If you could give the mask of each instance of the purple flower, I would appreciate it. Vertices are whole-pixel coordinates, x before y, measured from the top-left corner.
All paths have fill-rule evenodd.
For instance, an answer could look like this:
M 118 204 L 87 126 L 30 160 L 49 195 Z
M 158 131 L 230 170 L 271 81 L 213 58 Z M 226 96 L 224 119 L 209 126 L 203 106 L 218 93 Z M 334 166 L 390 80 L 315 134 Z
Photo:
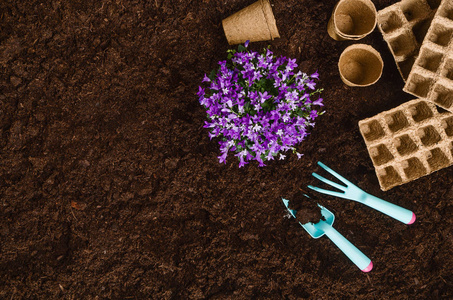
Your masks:
M 296 60 L 297 59 L 288 59 L 287 65 L 286 68 L 287 71 L 290 71 L 297 67 Z
M 240 168 L 248 163 L 244 160 L 244 157 L 246 157 L 248 153 L 247 150 L 244 150 L 235 155 L 236 156 L 238 157 L 240 161 L 239 165 L 239 169 Z
M 206 74 L 204 74 L 204 78 L 203 78 L 202 82 L 211 82 L 211 81 Z
M 198 90 L 197 94 L 199 97 L 203 97 L 205 94 L 205 89 L 200 86 L 199 88 L 199 92 Z
M 306 85 L 312 90 L 316 89 L 315 88 L 316 84 L 314 81 L 311 80 L 307 82 Z
M 219 158 L 219 163 L 225 163 L 226 165 L 226 160 L 228 152 L 227 150 L 226 152 L 224 152 L 221 156 L 217 157 Z
M 231 51 L 232 57 L 228 60 L 219 62 L 220 67 L 215 76 L 210 78 L 205 74 L 202 81 L 210 84 L 208 88 L 199 87 L 197 94 L 200 104 L 204 106 L 208 115 L 208 119 L 203 127 L 209 129 L 209 138 L 220 137 L 219 145 L 221 154 L 218 158 L 220 163 L 226 163 L 229 152 L 234 152 L 239 161 L 239 167 L 243 167 L 251 161 L 256 160 L 260 168 L 266 166 L 265 161 L 274 160 L 275 155 L 281 160 L 286 159 L 285 151 L 292 150 L 299 158 L 303 155 L 295 151 L 295 145 L 303 141 L 308 134 L 309 127 L 314 125 L 313 120 L 320 114 L 314 106 L 323 106 L 322 98 L 313 101 L 310 96 L 322 90 L 311 92 L 307 90 L 314 90 L 316 85 L 314 80 L 319 78 L 317 71 L 310 76 L 300 71 L 293 71 L 297 66 L 296 60 L 284 57 L 275 57 L 268 48 L 264 53 L 260 54 L 256 52 L 246 50 L 242 52 Z M 245 48 L 250 44 L 247 40 Z
M 314 111 L 314 110 L 310 112 L 310 116 L 311 120 L 314 120 L 318 115 L 317 111 Z
M 265 93 L 259 92 L 259 95 L 261 103 L 265 103 L 264 102 L 272 97 L 273 96 L 269 95 L 267 91 L 263 92 Z
M 321 98 L 318 99 L 313 102 L 313 105 L 324 106 L 323 102 L 322 104 L 323 99 Z
M 268 153 L 266 157 L 266 159 L 270 161 L 270 160 L 274 160 L 274 158 L 271 151 L 268 151 Z

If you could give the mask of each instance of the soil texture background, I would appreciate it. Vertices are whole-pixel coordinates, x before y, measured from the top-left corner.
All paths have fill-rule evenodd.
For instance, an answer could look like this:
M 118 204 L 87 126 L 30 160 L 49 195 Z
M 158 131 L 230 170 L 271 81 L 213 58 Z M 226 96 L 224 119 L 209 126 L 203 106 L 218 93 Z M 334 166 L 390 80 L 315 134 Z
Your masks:
M 401 91 L 404 85 L 386 43 L 377 29 L 359 42 L 371 45 L 381 53 L 385 65 L 382 77 L 376 84 L 365 88 L 350 88 L 342 83 L 336 64 L 343 49 L 356 42 L 336 42 L 327 35 L 326 27 L 336 0 L 274 0 L 272 4 L 281 38 L 268 42 L 250 43 L 250 49 L 258 51 L 269 45 L 275 54 L 296 58 L 300 69 L 307 73 L 319 72 L 326 113 L 318 118 L 310 136 L 296 148 L 305 155 L 300 159 L 290 153 L 285 160 L 272 161 L 263 169 L 252 163 L 239 170 L 237 158 L 230 154 L 226 164 L 218 164 L 218 139 L 209 140 L 207 129 L 202 128 L 206 115 L 196 95 L 204 74 L 209 73 L 233 46 L 228 46 L 220 21 L 255 0 L 172 0 L 118 0 L 24 1 L 2 0 L 0 8 L 0 299 L 402 299 L 453 299 L 452 167 L 447 168 L 385 192 L 381 191 L 372 163 L 358 128 L 358 122 L 415 98 Z M 374 270 L 363 274 L 328 238 L 312 239 L 294 219 L 288 218 L 280 197 L 291 199 L 302 193 L 308 184 L 321 185 L 310 173 L 315 172 L 326 175 L 316 161 L 323 162 L 369 193 L 414 211 L 418 221 L 408 226 L 355 202 L 333 197 L 321 197 L 318 201 L 336 215 L 335 228 L 373 260 Z M 397 2 L 393 0 L 373 0 L 378 10 Z

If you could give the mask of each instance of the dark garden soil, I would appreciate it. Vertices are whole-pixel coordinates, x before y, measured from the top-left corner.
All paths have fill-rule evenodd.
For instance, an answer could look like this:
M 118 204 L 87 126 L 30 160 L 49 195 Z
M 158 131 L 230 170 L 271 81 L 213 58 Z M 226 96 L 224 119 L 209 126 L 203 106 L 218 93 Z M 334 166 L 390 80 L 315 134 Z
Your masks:
M 358 129 L 358 121 L 394 107 L 414 98 L 401 90 L 404 85 L 386 44 L 377 30 L 359 42 L 373 45 L 381 54 L 385 64 L 383 76 L 375 85 L 365 88 L 350 88 L 343 84 L 338 74 L 337 63 L 342 50 L 355 42 L 336 42 L 327 35 L 326 25 L 336 1 L 300 0 L 272 1 L 281 38 L 270 42 L 251 43 L 250 48 L 258 51 L 269 45 L 276 54 L 296 58 L 301 70 L 308 73 L 319 71 L 326 113 L 319 118 L 309 137 L 296 148 L 305 155 L 299 160 L 291 153 L 286 160 L 272 161 L 263 169 L 252 163 L 239 170 L 237 158 L 230 154 L 226 164 L 218 164 L 219 147 L 202 126 L 206 115 L 196 95 L 202 77 L 226 57 L 227 44 L 221 25 L 222 19 L 250 4 L 255 0 L 204 1 L 120 0 L 24 1 L 2 0 L 0 9 L 0 299 L 205 299 L 453 299 L 453 175 L 450 167 L 385 192 L 381 191 L 372 163 Z M 336 215 L 335 228 L 372 259 L 375 268 L 369 273 L 360 272 L 327 237 L 312 239 L 294 219 L 289 218 L 280 197 L 299 197 L 308 184 L 320 185 L 311 172 L 326 173 L 315 163 L 320 160 L 371 194 L 410 209 L 417 214 L 417 222 L 408 226 L 355 202 L 333 197 L 323 197 L 318 200 Z M 378 10 L 396 2 L 392 0 L 373 0 Z

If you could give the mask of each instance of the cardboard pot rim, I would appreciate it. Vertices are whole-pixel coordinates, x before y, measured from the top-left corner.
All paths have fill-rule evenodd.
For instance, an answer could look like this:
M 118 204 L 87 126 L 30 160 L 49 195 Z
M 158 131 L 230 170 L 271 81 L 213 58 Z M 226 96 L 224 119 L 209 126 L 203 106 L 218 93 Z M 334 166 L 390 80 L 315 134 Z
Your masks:
M 375 84 L 379 80 L 382 75 L 384 65 L 383 60 L 379 52 L 371 46 L 366 44 L 353 44 L 344 49 L 340 56 L 338 63 L 338 67 L 341 79 L 347 85 L 353 87 L 364 87 L 369 86 Z M 379 69 L 377 71 L 376 76 L 373 76 L 371 81 L 363 84 L 351 81 L 344 76 L 344 72 L 342 70 L 342 64 L 347 57 L 349 53 L 357 50 L 361 50 L 366 52 L 370 54 L 376 61 L 379 65 Z M 364 67 L 366 66 L 361 66 Z
M 328 32 L 330 36 L 334 39 L 339 41 L 344 40 L 358 40 L 368 35 L 376 28 L 377 24 L 377 12 L 376 8 L 374 4 L 371 0 L 339 0 L 336 4 L 332 12 L 331 17 L 328 23 Z M 337 14 L 342 6 L 352 3 L 350 2 L 356 3 L 360 3 L 366 6 L 374 17 L 374 20 L 369 29 L 359 34 L 347 34 L 343 32 L 339 29 Z

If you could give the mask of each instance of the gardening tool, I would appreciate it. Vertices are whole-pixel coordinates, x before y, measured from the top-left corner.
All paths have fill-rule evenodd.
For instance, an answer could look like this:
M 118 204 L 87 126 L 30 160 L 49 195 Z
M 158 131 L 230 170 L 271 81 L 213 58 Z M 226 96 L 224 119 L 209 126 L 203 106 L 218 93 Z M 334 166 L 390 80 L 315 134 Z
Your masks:
M 346 186 L 333 182 L 315 173 L 311 173 L 314 177 L 331 186 L 343 192 L 327 190 L 309 185 L 308 188 L 321 193 L 342 198 L 356 201 L 366 205 L 408 225 L 414 223 L 416 219 L 415 214 L 409 210 L 383 200 L 365 192 L 337 173 L 325 165 L 321 161 L 317 164 L 338 179 L 343 182 Z
M 373 266 L 371 260 L 336 230 L 332 226 L 335 217 L 333 213 L 328 210 L 324 207 L 318 204 L 321 209 L 321 214 L 325 220 L 321 219 L 318 223 L 314 224 L 311 222 L 304 224 L 299 223 L 313 238 L 317 239 L 325 234 L 358 268 L 364 272 L 368 272 L 372 270 Z M 284 204 L 293 217 L 296 218 L 297 211 L 289 208 L 289 200 L 282 198 Z

